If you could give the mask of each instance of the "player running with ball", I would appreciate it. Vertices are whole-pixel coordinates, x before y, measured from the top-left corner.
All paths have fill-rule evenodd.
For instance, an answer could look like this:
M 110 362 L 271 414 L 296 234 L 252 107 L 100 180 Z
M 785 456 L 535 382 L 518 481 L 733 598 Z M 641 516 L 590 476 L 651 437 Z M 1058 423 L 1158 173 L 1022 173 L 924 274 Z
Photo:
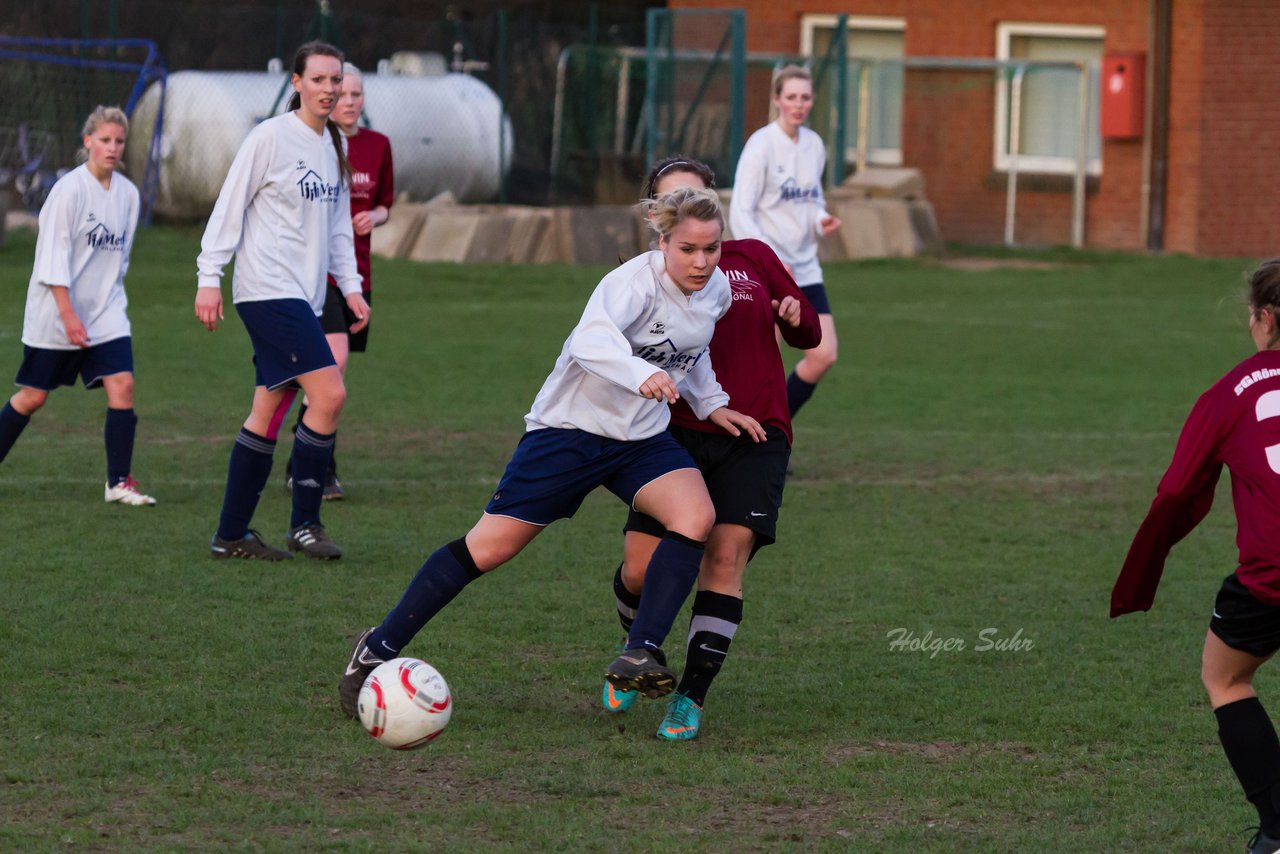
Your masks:
M 702 472 L 717 513 L 701 566 L 688 634 L 685 668 L 656 736 L 669 740 L 690 740 L 699 734 L 705 697 L 725 661 L 743 616 L 743 580 L 747 563 L 759 549 L 775 542 L 792 436 L 784 369 L 776 338 L 778 333 L 792 346 L 803 350 L 818 345 L 822 334 L 818 316 L 768 244 L 751 239 L 724 241 L 719 267 L 731 281 L 733 305 L 716 326 L 709 353 L 715 373 L 737 408 L 763 424 L 767 437 L 763 443 L 728 434 L 708 422 L 700 421 L 682 401 L 672 405 L 671 435 L 688 450 Z M 632 510 L 625 526 L 624 562 L 617 569 L 613 584 L 619 620 L 627 633 L 640 602 L 648 560 L 665 531 L 653 518 Z M 681 187 L 713 188 L 715 175 L 705 163 L 673 156 L 655 165 L 646 181 L 645 196 L 652 199 Z M 604 683 L 602 707 L 612 715 L 628 711 L 638 695 Z
M 513 558 L 554 520 L 573 516 L 589 492 L 603 485 L 633 508 L 656 518 L 666 531 L 649 562 L 644 596 L 633 624 L 627 649 L 608 669 L 608 677 L 618 687 L 658 697 L 672 691 L 676 682 L 659 649 L 695 580 L 715 513 L 702 477 L 686 451 L 667 433 L 670 400 L 686 399 L 695 413 L 734 435 L 744 431 L 759 441 L 766 437 L 757 421 L 726 408 L 730 400 L 715 379 L 706 351 L 716 323 L 732 303 L 728 279 L 717 269 L 725 220 L 715 193 L 687 188 L 646 203 L 651 225 L 660 236 L 659 249 L 640 255 L 607 275 L 597 287 L 525 419 L 526 431 L 481 518 L 465 536 L 437 549 L 425 562 L 398 603 L 380 624 L 359 635 L 338 689 L 343 713 L 355 717 L 360 688 L 369 672 L 381 662 L 398 656 L 411 639 L 471 582 Z

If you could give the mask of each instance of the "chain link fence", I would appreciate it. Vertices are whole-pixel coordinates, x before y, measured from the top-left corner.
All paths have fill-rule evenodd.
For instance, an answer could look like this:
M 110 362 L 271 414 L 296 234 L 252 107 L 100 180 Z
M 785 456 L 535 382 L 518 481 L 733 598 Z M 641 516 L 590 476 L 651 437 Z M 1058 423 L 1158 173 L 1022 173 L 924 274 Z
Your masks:
M 288 65 L 298 44 L 315 37 L 335 43 L 364 73 L 366 100 L 364 124 L 391 137 L 398 189 L 421 201 L 449 190 L 460 200 L 544 204 L 549 196 L 553 109 L 558 59 L 569 45 L 630 46 L 644 44 L 643 3 L 627 0 L 610 4 L 584 3 L 438 4 L 429 2 L 269 0 L 223 4 L 190 0 L 50 0 L 18 9 L 6 28 L 26 37 L 100 38 L 123 37 L 153 39 L 170 71 L 166 93 L 155 85 L 139 99 L 127 156 L 132 170 L 152 142 L 141 130 L 163 120 L 157 210 L 164 217 L 190 219 L 206 216 L 238 145 L 255 122 L 283 110 L 288 94 Z M 97 102 L 124 103 L 116 89 L 92 88 L 64 78 L 50 79 L 30 63 L 0 63 L 0 82 L 8 94 L 0 108 L 0 155 L 9 147 L 11 160 L 22 159 L 16 129 L 38 117 L 53 117 L 20 140 L 25 145 L 42 149 L 44 165 L 54 170 L 73 165 L 80 121 Z

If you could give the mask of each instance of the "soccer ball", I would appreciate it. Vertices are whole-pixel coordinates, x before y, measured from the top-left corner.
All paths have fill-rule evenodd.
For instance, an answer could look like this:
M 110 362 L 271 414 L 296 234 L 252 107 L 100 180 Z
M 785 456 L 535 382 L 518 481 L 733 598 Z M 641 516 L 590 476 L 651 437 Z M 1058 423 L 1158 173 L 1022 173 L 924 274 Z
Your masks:
M 452 711 L 452 701 L 450 689 L 441 674 L 430 665 L 418 659 L 401 657 L 384 662 L 369 674 L 358 696 L 358 710 L 360 721 L 372 737 L 383 745 L 400 750 L 415 749 L 436 738 L 448 724 Z

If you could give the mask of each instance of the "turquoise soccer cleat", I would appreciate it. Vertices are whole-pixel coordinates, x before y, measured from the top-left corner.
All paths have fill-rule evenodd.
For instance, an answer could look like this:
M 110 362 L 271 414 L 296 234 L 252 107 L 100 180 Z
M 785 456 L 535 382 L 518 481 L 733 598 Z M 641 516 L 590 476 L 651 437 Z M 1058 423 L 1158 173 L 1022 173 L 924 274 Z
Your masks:
M 638 696 L 638 691 L 621 690 L 614 687 L 607 679 L 602 690 L 602 705 L 605 711 L 611 714 L 622 714 L 630 709 Z
M 676 692 L 668 702 L 668 710 L 657 732 L 657 737 L 668 740 L 690 740 L 696 738 L 699 732 L 702 707 L 696 704 L 689 696 Z

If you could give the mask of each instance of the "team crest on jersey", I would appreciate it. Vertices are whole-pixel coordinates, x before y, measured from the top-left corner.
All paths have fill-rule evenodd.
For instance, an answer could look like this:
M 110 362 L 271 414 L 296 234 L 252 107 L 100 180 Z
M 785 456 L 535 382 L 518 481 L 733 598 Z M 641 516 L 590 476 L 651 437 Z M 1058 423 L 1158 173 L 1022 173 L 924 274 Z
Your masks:
M 730 278 L 730 287 L 733 301 L 754 301 L 754 294 L 758 285 L 754 282 L 747 278 L 745 274 L 740 271 L 725 271 Z M 736 273 L 743 278 L 735 279 L 730 273 Z
M 686 373 L 694 367 L 702 352 L 696 354 L 682 353 L 669 338 L 656 345 L 647 345 L 636 350 L 635 355 L 644 360 L 664 370 L 677 370 Z
M 313 170 L 309 170 L 297 182 L 302 198 L 307 201 L 313 201 L 318 200 L 328 202 L 336 202 L 340 189 L 339 183 L 328 184 Z
M 802 188 L 794 178 L 788 178 L 782 185 L 780 192 L 782 201 L 805 201 L 816 200 L 819 195 L 819 189 L 815 186 L 806 188 Z
M 123 251 L 127 240 L 127 232 L 115 236 L 104 224 L 100 223 L 86 234 L 86 242 L 89 247 L 96 249 L 105 249 L 113 251 Z

